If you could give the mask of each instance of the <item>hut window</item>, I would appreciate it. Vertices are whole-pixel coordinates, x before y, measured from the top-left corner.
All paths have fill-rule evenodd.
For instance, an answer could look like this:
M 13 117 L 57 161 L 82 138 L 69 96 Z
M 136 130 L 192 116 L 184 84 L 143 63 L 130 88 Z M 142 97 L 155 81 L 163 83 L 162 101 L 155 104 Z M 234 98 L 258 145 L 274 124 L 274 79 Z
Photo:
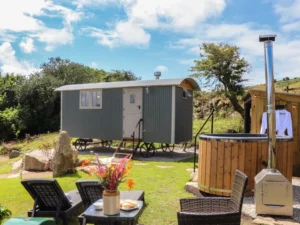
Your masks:
M 192 97 L 191 93 L 187 90 L 186 89 L 182 89 L 183 91 L 183 99 L 187 99 L 187 97 Z
M 101 109 L 102 107 L 102 90 L 92 90 L 90 91 L 80 91 L 80 108 L 83 109 Z
M 130 94 L 130 104 L 135 104 L 135 94 Z

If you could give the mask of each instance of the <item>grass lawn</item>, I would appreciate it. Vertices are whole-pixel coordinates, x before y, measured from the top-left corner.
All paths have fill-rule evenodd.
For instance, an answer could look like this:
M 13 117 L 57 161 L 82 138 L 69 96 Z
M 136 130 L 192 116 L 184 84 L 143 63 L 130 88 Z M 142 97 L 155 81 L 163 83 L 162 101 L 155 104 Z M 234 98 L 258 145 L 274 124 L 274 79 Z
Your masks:
M 151 225 L 155 224 L 160 225 L 177 224 L 177 217 L 176 212 L 179 211 L 179 199 L 183 197 L 192 197 L 192 195 L 184 190 L 185 183 L 189 181 L 190 177 L 189 178 L 190 173 L 185 169 L 193 167 L 193 159 L 189 159 L 181 162 L 145 162 L 133 160 L 133 166 L 130 175 L 136 183 L 134 190 L 144 190 L 146 203 L 141 215 L 138 219 L 138 223 Z M 9 179 L 0 179 L 1 186 L 0 187 L 0 204 L 1 204 L 9 208 L 12 212 L 12 216 L 26 216 L 26 211 L 33 207 L 33 201 L 27 192 L 20 183 L 20 178 L 13 178 Z M 75 174 L 66 176 L 57 179 L 63 190 L 68 191 L 76 188 L 75 183 L 77 179 L 94 179 L 89 177 L 84 172 L 79 171 Z M 126 190 L 125 184 L 121 184 L 119 188 L 121 190 Z M 72 224 L 78 224 L 76 219 L 74 219 Z

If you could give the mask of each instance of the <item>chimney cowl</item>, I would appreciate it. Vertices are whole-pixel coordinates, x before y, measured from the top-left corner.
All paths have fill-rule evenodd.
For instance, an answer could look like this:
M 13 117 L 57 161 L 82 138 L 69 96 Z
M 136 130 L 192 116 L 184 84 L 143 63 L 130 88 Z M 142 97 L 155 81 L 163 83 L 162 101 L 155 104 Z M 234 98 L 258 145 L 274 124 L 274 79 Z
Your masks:
M 156 79 L 159 79 L 161 75 L 161 72 L 160 71 L 156 71 L 155 73 L 154 71 L 154 75 Z

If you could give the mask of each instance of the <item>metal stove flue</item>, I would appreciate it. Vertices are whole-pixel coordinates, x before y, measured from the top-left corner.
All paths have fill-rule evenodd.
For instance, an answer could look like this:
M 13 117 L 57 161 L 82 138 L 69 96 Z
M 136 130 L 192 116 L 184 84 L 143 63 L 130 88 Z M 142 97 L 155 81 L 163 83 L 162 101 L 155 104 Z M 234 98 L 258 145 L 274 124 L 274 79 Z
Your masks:
M 280 215 L 287 216 L 293 216 L 293 194 L 292 185 L 276 168 L 276 133 L 275 120 L 276 122 L 275 113 L 275 101 L 274 78 L 273 55 L 273 41 L 275 41 L 276 35 L 259 35 L 259 41 L 264 43 L 265 66 L 267 101 L 267 115 L 268 145 L 268 168 L 263 170 L 255 176 L 255 194 L 256 214 Z

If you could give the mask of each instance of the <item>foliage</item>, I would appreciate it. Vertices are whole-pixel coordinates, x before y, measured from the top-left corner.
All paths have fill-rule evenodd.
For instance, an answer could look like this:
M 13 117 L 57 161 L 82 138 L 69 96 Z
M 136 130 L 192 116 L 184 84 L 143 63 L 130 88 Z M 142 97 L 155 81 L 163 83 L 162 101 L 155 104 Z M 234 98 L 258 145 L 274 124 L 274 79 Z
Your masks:
M 118 81 L 125 81 L 138 80 L 142 79 L 140 77 L 136 77 L 131 71 L 117 70 L 113 70 L 113 71 L 108 73 L 105 78 L 105 82 Z
M 11 212 L 8 208 L 5 207 L 0 204 L 0 221 L 4 218 L 11 216 L 12 213 Z
M 131 168 L 131 163 L 128 159 L 129 155 L 128 155 L 121 159 L 121 160 L 118 164 L 114 165 L 110 164 L 108 165 L 103 163 L 99 160 L 98 155 L 96 155 L 97 161 L 97 167 L 92 169 L 92 171 L 98 178 L 103 187 L 107 190 L 117 190 L 118 187 L 120 183 L 125 181 L 125 177 L 129 172 Z M 132 190 L 134 183 L 132 179 L 126 179 L 128 188 Z
M 237 96 L 243 94 L 244 89 L 241 83 L 246 80 L 243 77 L 244 74 L 250 70 L 250 65 L 245 59 L 240 57 L 239 49 L 237 46 L 233 46 L 226 44 L 221 43 L 217 44 L 213 43 L 204 43 L 201 48 L 204 52 L 204 54 L 200 53 L 201 60 L 195 60 L 195 65 L 190 69 L 193 73 L 192 77 L 206 80 L 206 85 L 213 86 L 224 94 L 226 98 L 230 100 L 235 110 L 243 116 L 243 109 L 239 103 Z
M 15 142 L 11 142 L 7 143 L 3 142 L 1 145 L 0 150 L 0 155 L 9 155 L 12 150 L 20 150 L 20 147 L 17 145 L 15 145 Z
M 31 75 L 21 87 L 18 93 L 18 98 L 20 106 L 20 110 L 19 114 L 20 120 L 21 125 L 20 126 L 24 133 L 45 133 L 49 131 L 58 131 L 60 123 L 59 115 L 60 109 L 59 100 L 60 96 L 54 92 L 54 88 L 59 86 L 59 82 L 53 77 L 43 76 L 38 73 Z
M 49 58 L 48 62 L 42 64 L 40 68 L 41 70 L 41 75 L 47 77 L 55 78 L 59 82 L 58 86 L 70 84 L 77 84 L 97 82 L 103 81 L 107 73 L 103 70 L 99 70 L 88 67 L 78 63 L 72 62 L 68 59 L 61 59 L 59 56 L 54 58 Z
M 11 108 L 7 108 L 2 111 L 0 111 L 0 136 L 2 139 L 3 140 L 11 140 L 18 136 L 20 132 L 20 126 L 19 113 L 19 109 L 17 108 L 9 107 Z
M 10 140 L 19 136 L 20 130 L 19 111 L 19 107 L 17 99 L 17 91 L 24 81 L 25 78 L 19 75 L 9 74 L 4 75 L 0 77 L 0 136 L 2 140 Z

